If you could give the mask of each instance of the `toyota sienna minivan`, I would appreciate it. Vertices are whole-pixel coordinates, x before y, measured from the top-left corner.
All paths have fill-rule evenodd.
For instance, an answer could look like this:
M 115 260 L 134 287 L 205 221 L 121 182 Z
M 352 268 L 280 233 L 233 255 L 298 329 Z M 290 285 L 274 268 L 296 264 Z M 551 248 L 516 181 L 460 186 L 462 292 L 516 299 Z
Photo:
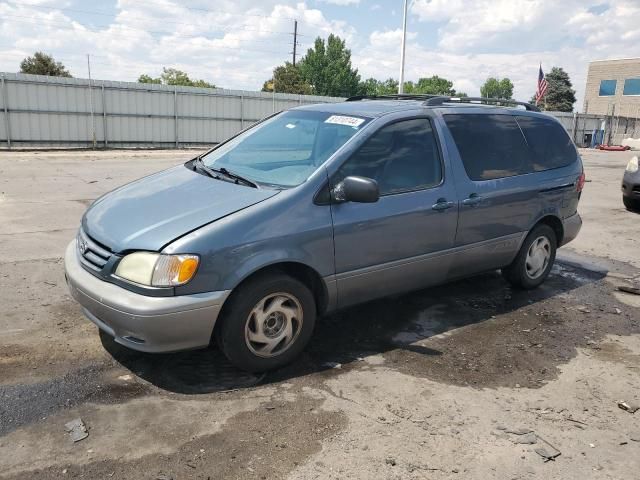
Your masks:
M 499 268 L 508 282 L 528 290 L 543 283 L 554 263 L 557 248 L 576 238 L 582 224 L 577 208 L 584 182 L 582 162 L 568 134 L 555 119 L 522 102 L 482 99 L 400 95 L 388 97 L 353 97 L 342 103 L 302 106 L 273 115 L 188 162 L 127 184 L 97 199 L 84 214 L 77 236 L 66 249 L 65 268 L 70 291 L 89 319 L 121 345 L 145 352 L 167 352 L 206 347 L 214 338 L 231 363 L 250 371 L 267 371 L 292 361 L 308 343 L 318 316 L 351 305 L 394 294 L 415 290 Z

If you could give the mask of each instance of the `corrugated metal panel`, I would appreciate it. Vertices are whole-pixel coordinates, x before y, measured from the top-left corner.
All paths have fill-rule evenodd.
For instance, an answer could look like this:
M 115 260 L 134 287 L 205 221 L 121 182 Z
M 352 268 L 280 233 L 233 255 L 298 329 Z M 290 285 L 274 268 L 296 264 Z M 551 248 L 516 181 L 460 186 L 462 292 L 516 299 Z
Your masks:
M 220 142 L 260 119 L 277 111 L 303 104 L 343 101 L 341 98 L 296 95 L 221 89 L 213 89 L 95 80 L 90 92 L 88 79 L 66 78 L 4 73 L 7 102 L 12 140 L 21 145 L 62 145 L 91 146 L 94 122 L 97 146 L 105 146 L 105 113 L 108 146 L 131 145 L 145 146 L 185 144 L 208 144 Z M 7 148 L 4 116 L 4 103 L 0 104 L 0 148 Z M 93 103 L 94 121 L 91 121 L 91 103 Z

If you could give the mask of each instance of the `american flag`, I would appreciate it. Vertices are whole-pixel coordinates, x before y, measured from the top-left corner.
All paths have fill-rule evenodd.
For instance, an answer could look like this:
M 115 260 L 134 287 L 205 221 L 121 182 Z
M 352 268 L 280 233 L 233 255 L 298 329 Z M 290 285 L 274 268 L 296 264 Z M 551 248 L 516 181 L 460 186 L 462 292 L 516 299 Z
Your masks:
M 536 104 L 537 106 L 545 95 L 548 88 L 548 83 L 545 77 L 540 64 L 538 79 L 537 88 L 535 96 L 536 100 Z

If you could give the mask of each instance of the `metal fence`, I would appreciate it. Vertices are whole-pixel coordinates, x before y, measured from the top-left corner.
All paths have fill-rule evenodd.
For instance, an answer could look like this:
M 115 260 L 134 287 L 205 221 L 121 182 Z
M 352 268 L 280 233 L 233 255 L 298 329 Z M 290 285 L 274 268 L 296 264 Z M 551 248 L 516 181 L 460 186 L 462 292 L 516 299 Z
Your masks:
M 213 89 L 124 82 L 81 79 L 7 73 L 0 74 L 0 148 L 96 147 L 101 148 L 152 147 L 183 147 L 211 145 L 224 140 L 242 129 L 274 112 L 302 104 L 337 102 L 343 98 L 218 89 Z M 589 146 L 594 132 L 604 130 L 605 143 L 619 144 L 626 138 L 640 138 L 640 119 L 559 112 L 547 112 L 560 120 L 578 146 Z
M 110 148 L 137 147 L 183 147 L 215 144 L 229 137 L 253 123 L 275 112 L 302 104 L 340 102 L 341 98 L 220 89 L 215 89 L 110 81 L 55 77 L 0 72 L 0 148 L 51 147 L 87 147 Z
M 563 125 L 576 144 L 581 147 L 587 147 L 591 145 L 594 132 L 599 132 L 600 138 L 605 143 L 616 145 L 622 144 L 625 139 L 630 138 L 640 138 L 640 118 L 600 115 L 575 113 L 569 112 L 544 112 L 552 115 L 558 119 Z

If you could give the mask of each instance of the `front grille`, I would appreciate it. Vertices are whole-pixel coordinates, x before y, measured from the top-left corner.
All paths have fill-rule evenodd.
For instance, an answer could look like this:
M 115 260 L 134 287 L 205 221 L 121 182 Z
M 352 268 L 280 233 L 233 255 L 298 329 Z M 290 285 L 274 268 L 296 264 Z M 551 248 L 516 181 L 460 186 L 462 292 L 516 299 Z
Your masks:
M 88 267 L 96 271 L 101 271 L 113 254 L 105 247 L 100 245 L 92 239 L 80 228 L 77 238 L 77 244 L 79 253 L 83 264 Z

